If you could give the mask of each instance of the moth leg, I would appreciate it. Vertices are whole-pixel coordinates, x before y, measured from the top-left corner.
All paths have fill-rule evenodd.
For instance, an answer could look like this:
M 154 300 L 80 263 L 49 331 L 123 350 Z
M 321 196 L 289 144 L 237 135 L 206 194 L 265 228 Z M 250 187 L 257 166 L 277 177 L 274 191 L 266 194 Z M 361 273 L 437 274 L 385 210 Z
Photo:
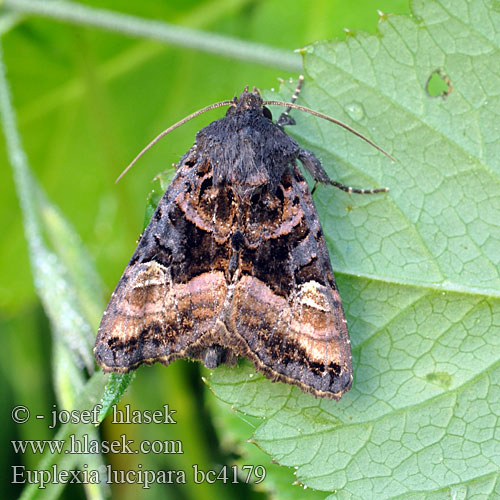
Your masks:
M 289 125 L 295 125 L 296 123 L 294 119 L 289 114 L 292 107 L 288 107 L 280 116 L 277 122 L 277 126 L 283 127 Z M 292 97 L 290 103 L 294 104 L 298 97 L 304 80 L 304 76 L 300 74 L 298 82 L 296 89 Z
M 374 194 L 388 191 L 388 188 L 364 189 L 359 189 L 344 185 L 336 181 L 331 180 L 323 168 L 321 163 L 317 157 L 312 152 L 305 149 L 300 149 L 298 158 L 307 170 L 312 176 L 316 182 L 312 192 L 313 193 L 318 183 L 328 184 L 348 193 L 365 194 Z

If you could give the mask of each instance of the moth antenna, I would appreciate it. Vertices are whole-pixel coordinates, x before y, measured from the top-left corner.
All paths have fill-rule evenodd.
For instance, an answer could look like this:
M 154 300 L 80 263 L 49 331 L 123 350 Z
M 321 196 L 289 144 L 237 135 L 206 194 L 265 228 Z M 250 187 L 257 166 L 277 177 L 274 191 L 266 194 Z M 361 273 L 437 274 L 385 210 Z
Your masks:
M 169 133 L 197 116 L 213 109 L 225 106 L 231 105 L 235 105 L 236 101 L 234 100 L 227 100 L 212 104 L 197 111 L 187 116 L 178 122 L 168 128 L 162 132 L 156 137 L 145 147 L 141 151 L 123 171 L 116 180 L 115 183 L 119 182 L 120 180 L 130 169 L 142 156 L 146 152 L 153 146 L 162 138 Z
M 303 106 L 295 104 L 291 102 L 273 101 L 264 101 L 262 105 L 269 106 L 273 106 L 273 105 L 285 107 L 289 109 L 294 108 L 311 114 L 336 124 L 347 130 L 360 138 L 379 151 L 385 155 L 393 161 L 396 161 L 395 158 L 388 153 L 379 146 L 362 134 L 345 123 L 339 120 L 319 112 Z

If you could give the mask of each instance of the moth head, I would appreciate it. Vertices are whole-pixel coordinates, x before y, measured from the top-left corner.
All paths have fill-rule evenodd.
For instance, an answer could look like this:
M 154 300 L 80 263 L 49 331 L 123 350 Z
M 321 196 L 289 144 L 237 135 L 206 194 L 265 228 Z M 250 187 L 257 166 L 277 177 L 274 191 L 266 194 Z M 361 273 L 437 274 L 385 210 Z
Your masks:
M 233 105 L 228 110 L 226 114 L 230 115 L 244 112 L 248 110 L 254 110 L 266 118 L 272 121 L 272 115 L 269 109 L 264 106 L 259 91 L 255 86 L 250 93 L 247 86 L 238 98 L 233 99 Z
M 180 126 L 203 113 L 224 106 L 230 106 L 226 115 L 238 114 L 251 110 L 256 112 L 268 120 L 272 121 L 272 112 L 265 106 L 280 106 L 288 109 L 281 116 L 288 116 L 288 112 L 293 108 L 306 112 L 336 124 L 356 135 L 395 162 L 394 158 L 370 140 L 346 124 L 336 119 L 303 106 L 298 105 L 294 102 L 298 94 L 298 89 L 292 98 L 292 102 L 274 101 L 264 101 L 261 97 L 258 89 L 254 86 L 251 93 L 247 85 L 239 98 L 234 97 L 232 100 L 221 101 L 205 107 L 187 116 L 162 132 L 147 145 L 122 172 L 115 182 L 118 182 L 125 174 L 137 161 L 141 156 L 163 137 Z M 281 117 L 276 125 L 280 126 L 294 124 L 294 120 L 289 117 L 283 121 Z

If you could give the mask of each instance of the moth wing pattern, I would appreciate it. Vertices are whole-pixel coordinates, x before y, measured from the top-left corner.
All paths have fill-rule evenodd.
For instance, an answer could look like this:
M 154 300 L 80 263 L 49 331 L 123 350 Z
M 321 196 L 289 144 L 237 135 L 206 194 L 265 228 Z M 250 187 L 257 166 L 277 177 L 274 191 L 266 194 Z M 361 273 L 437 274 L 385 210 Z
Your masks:
M 127 372 L 143 363 L 151 364 L 157 361 L 167 364 L 178 358 L 186 357 L 201 338 L 213 329 L 225 298 L 227 285 L 223 272 L 215 269 L 206 256 L 199 258 L 193 255 L 203 239 L 205 244 L 211 238 L 187 219 L 177 203 L 178 199 L 185 196 L 185 176 L 189 177 L 189 166 L 184 165 L 180 169 L 163 196 L 133 255 L 114 291 L 105 312 L 99 328 L 94 351 L 96 359 L 105 371 Z M 204 265 L 206 273 L 200 270 Z
M 299 169 L 296 167 L 285 173 L 279 187 L 282 191 L 282 210 L 277 217 L 281 225 L 276 224 L 274 232 L 262 232 L 258 247 L 242 252 L 242 269 L 250 268 L 251 272 L 241 277 L 234 288 L 234 298 L 227 323 L 233 337 L 241 337 L 243 341 L 239 353 L 252 360 L 257 369 L 270 378 L 298 385 L 303 390 L 324 397 L 337 398 L 351 387 L 352 373 L 350 342 L 345 318 L 317 213 L 307 185 Z M 262 217 L 265 211 L 261 203 L 254 204 L 252 209 Z M 268 224 L 273 220 L 271 210 L 263 218 Z M 273 206 L 272 202 L 263 205 Z
M 223 362 L 233 363 L 238 356 L 246 357 L 268 378 L 293 384 L 317 396 L 338 399 L 350 388 L 352 380 L 351 350 L 346 322 L 317 213 L 307 185 L 297 165 L 305 151 L 262 111 L 262 100 L 258 94 L 245 91 L 226 115 L 198 132 L 195 144 L 181 160 L 175 176 L 160 202 L 109 302 L 100 325 L 94 351 L 97 362 L 107 371 L 125 372 L 158 361 L 167 364 L 181 356 L 201 360 L 210 369 Z

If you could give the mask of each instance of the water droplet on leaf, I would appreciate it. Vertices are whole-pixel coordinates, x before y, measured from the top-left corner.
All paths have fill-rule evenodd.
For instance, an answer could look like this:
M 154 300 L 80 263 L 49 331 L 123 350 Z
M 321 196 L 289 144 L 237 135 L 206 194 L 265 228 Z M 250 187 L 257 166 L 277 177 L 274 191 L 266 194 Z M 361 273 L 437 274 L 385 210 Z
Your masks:
M 364 118 L 365 114 L 365 112 L 363 106 L 359 103 L 356 102 L 349 104 L 346 106 L 346 110 L 350 117 L 354 120 L 359 121 Z

